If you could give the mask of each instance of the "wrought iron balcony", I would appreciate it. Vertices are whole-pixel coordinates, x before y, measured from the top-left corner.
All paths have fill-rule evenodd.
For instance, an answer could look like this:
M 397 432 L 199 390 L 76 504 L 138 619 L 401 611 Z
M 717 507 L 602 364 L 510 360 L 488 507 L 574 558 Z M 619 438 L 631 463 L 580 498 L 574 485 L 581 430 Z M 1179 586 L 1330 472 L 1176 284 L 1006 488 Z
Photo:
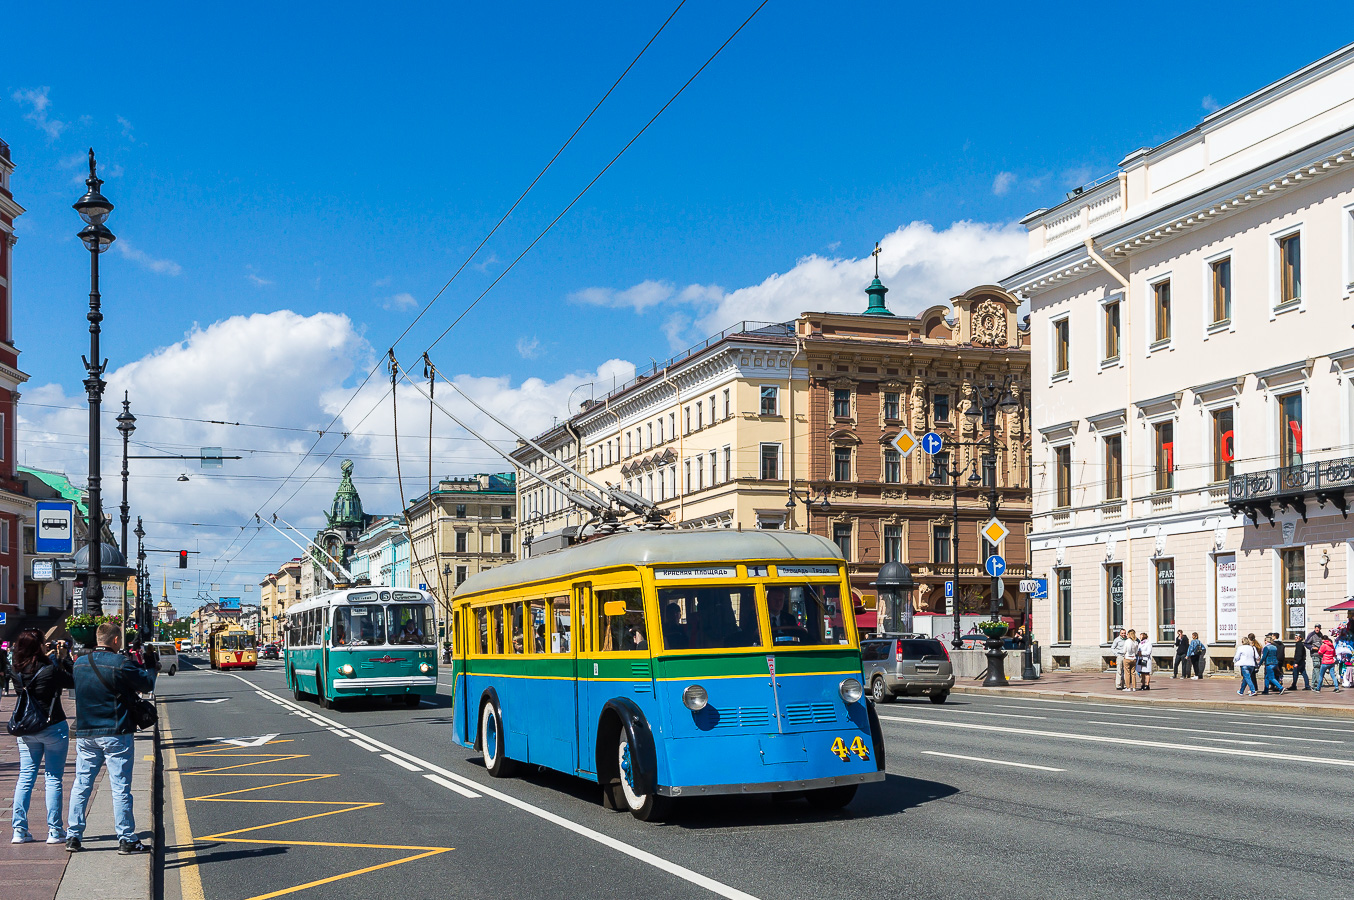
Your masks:
M 1273 525 L 1275 504 L 1281 511 L 1286 508 L 1298 513 L 1307 521 L 1306 499 L 1310 497 L 1322 508 L 1329 502 L 1347 518 L 1348 510 L 1345 491 L 1354 488 L 1354 458 L 1343 458 L 1265 470 L 1232 476 L 1229 480 L 1228 504 L 1233 514 L 1242 513 L 1255 525 L 1262 514 Z

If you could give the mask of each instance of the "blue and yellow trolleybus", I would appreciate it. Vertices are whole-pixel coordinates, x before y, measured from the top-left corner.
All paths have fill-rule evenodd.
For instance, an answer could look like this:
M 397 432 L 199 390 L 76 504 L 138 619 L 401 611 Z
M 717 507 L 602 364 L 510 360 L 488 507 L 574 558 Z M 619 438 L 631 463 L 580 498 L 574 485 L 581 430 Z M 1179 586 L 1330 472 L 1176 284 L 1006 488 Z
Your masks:
M 335 702 L 349 697 L 370 696 L 404 697 L 409 706 L 417 705 L 422 697 L 437 694 L 436 632 L 430 595 L 418 590 L 382 587 L 362 587 L 332 591 L 287 609 L 285 668 L 288 685 L 298 699 L 304 694 L 314 695 L 323 708 L 331 708 Z
M 647 820 L 662 818 L 678 798 L 726 793 L 799 792 L 823 808 L 848 804 L 860 784 L 884 779 L 884 746 L 874 707 L 863 697 L 859 648 L 850 609 L 845 566 L 837 547 L 821 537 L 789 531 L 641 531 L 616 534 L 477 574 L 460 586 L 453 600 L 454 739 L 481 752 L 490 775 L 506 776 L 520 763 L 540 765 L 596 781 L 603 787 L 603 804 Z

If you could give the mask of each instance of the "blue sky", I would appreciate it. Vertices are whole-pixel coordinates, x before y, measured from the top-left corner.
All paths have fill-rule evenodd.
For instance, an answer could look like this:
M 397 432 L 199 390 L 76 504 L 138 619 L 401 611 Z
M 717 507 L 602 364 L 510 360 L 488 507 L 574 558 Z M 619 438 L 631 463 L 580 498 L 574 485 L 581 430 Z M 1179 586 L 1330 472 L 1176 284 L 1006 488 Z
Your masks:
M 98 150 L 119 243 L 103 260 L 106 353 L 140 408 L 180 416 L 208 405 L 232 420 L 315 427 L 438 289 L 671 11 L 670 3 L 512 4 L 240 4 L 228 7 L 134 4 L 90 12 L 29 3 L 6 9 L 7 49 L 0 70 L 0 131 L 18 166 L 12 185 L 24 214 L 15 256 L 15 328 L 30 401 L 78 401 L 87 283 L 86 255 L 74 237 L 85 147 Z M 858 266 L 836 270 L 912 222 L 925 222 L 893 243 L 889 300 L 914 310 L 964 289 L 964 277 L 995 277 L 1023 244 L 1013 221 L 1110 169 L 1127 153 L 1196 125 L 1211 106 L 1232 101 L 1341 46 L 1354 13 L 1327 10 L 1320 27 L 1280 27 L 1271 7 L 1153 4 L 1098 14 L 1084 4 L 1043 5 L 1033 16 L 1008 5 L 770 2 L 707 71 L 433 354 L 441 369 L 513 392 L 537 380 L 564 393 L 611 359 L 647 364 L 740 317 L 789 316 L 801 309 L 864 302 Z M 409 363 L 467 305 L 700 65 L 757 4 L 689 0 L 589 126 L 399 349 Z M 132 379 L 135 364 L 230 317 L 286 311 L 347 317 L 314 373 L 288 372 L 304 404 L 264 403 L 230 379 L 243 354 L 291 353 L 276 320 L 259 320 L 262 335 L 216 346 L 219 393 Z M 27 461 L 83 470 L 74 421 L 48 422 L 37 409 L 24 426 L 57 435 Z M 258 434 L 162 433 L 145 422 L 138 436 L 161 448 L 202 442 L 259 445 Z M 195 520 L 240 521 L 263 496 L 236 503 L 194 501 Z M 817 255 L 821 270 L 846 273 L 822 296 L 800 260 Z M 267 494 L 293 465 L 256 473 Z M 303 495 L 308 523 L 331 486 Z M 930 254 L 946 257 L 943 277 L 925 268 Z M 549 425 L 548 402 L 523 425 Z M 101 49 L 92 62 L 73 52 L 92 43 Z M 983 223 L 977 231 L 954 233 L 958 221 Z M 388 506 L 389 488 L 370 488 Z

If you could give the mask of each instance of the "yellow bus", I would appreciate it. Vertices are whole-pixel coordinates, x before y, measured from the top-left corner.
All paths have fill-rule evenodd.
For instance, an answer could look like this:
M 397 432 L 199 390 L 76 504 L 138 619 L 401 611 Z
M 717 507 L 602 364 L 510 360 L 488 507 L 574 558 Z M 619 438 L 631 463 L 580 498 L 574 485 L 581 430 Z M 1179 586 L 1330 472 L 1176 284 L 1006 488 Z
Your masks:
M 208 649 L 211 668 L 223 670 L 233 668 L 255 669 L 257 664 L 257 655 L 254 635 L 237 625 L 231 624 L 216 628 L 209 637 Z

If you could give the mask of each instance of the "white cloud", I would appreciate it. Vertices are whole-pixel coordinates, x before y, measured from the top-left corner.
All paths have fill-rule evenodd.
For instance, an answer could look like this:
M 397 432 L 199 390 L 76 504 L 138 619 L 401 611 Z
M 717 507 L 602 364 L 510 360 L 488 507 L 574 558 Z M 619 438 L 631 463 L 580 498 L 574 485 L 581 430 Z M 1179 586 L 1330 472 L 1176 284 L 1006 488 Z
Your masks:
M 382 303 L 382 307 L 387 310 L 408 310 L 417 308 L 419 304 L 416 298 L 411 294 L 407 292 L 402 292 L 385 298 Z
M 617 291 L 609 288 L 594 287 L 586 288 L 569 296 L 570 301 L 612 308 L 628 308 L 640 313 L 653 306 L 663 303 L 701 303 L 717 299 L 723 291 L 715 285 L 690 285 L 680 290 L 672 283 L 647 280 L 629 288 Z
M 241 528 L 259 508 L 265 516 L 275 512 L 306 532 L 320 528 L 338 482 L 340 461 L 354 459 L 356 484 L 368 513 L 394 513 L 401 501 L 394 456 L 394 420 L 388 380 L 379 372 L 358 391 L 354 387 L 381 358 L 348 317 L 325 312 L 307 316 L 284 310 L 226 319 L 191 331 L 183 340 L 107 373 L 103 457 L 105 472 L 114 471 L 121 447 L 112 422 L 124 390 L 129 392 L 137 422 L 133 453 L 196 454 L 202 446 L 222 446 L 225 454 L 245 457 L 207 471 L 190 461 L 134 460 L 130 482 L 131 514 L 144 516 L 151 546 L 202 550 L 194 562 L 222 586 L 254 584 L 298 551 L 270 529 Z M 506 377 L 449 376 L 456 385 L 524 433 L 535 435 L 566 415 L 568 399 L 588 397 L 587 384 L 599 395 L 634 377 L 635 367 L 625 360 L 609 360 L 593 372 L 572 373 L 552 382 L 534 378 L 515 384 Z M 19 407 L 19 449 L 21 463 L 68 473 L 79 484 L 86 480 L 86 414 L 83 393 L 49 384 L 27 390 Z M 433 431 L 433 477 L 511 470 L 509 464 L 437 411 Z M 428 401 L 403 382 L 398 389 L 400 450 L 406 500 L 427 490 Z M 511 452 L 516 440 L 459 397 L 446 383 L 436 386 L 436 399 L 469 425 Z M 105 509 L 116 514 L 116 480 L 105 477 Z M 287 430 L 207 424 L 190 418 L 282 426 Z M 301 457 L 335 416 L 340 418 L 309 458 Z M 189 527 L 172 523 L 223 523 L 225 528 Z M 190 481 L 176 481 L 182 471 Z
M 539 340 L 535 335 L 530 338 L 523 336 L 518 339 L 516 343 L 516 349 L 518 354 L 525 359 L 532 360 L 537 359 L 541 354 L 541 344 Z
M 254 265 L 246 265 L 247 272 L 245 278 L 257 287 L 264 287 L 274 285 L 273 281 L 262 277 L 256 273 Z
M 121 132 L 129 141 L 134 143 L 136 139 L 133 133 L 134 127 L 131 122 L 121 115 L 117 115 L 116 120 L 121 127 Z
M 176 277 L 182 273 L 182 267 L 175 261 L 157 258 L 131 245 L 124 239 L 119 239 L 113 245 L 122 255 L 148 270 L 157 274 L 167 274 Z
M 1002 171 L 997 174 L 992 185 L 992 191 L 995 195 L 1002 196 L 1008 193 L 1017 181 L 1017 177 L 1014 173 L 1007 171 Z
M 1209 113 L 1215 112 L 1221 108 L 1221 104 L 1211 95 L 1206 95 L 1201 102 L 1202 108 Z
M 24 118 L 33 123 L 48 136 L 49 140 L 55 140 L 69 124 L 49 117 L 48 112 L 51 102 L 49 97 L 50 87 L 44 86 L 38 88 L 15 90 L 12 95 L 13 101 L 30 106 L 30 111 L 24 114 Z

